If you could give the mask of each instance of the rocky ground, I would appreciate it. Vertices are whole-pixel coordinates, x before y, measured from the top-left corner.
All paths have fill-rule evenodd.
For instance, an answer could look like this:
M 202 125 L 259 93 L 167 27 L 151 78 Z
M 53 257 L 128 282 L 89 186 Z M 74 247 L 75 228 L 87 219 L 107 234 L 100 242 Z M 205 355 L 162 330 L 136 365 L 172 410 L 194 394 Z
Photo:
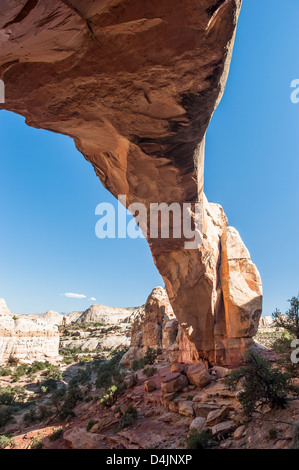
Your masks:
M 55 364 L 35 361 L 31 366 L 12 360 L 0 370 L 0 448 L 91 449 L 182 449 L 187 446 L 186 439 L 192 429 L 205 433 L 208 444 L 215 448 L 248 449 L 287 449 L 292 443 L 292 427 L 299 419 L 299 400 L 290 393 L 285 409 L 272 410 L 263 403 L 250 419 L 246 417 L 238 400 L 239 388 L 235 391 L 230 391 L 223 382 L 232 370 L 222 367 L 209 368 L 206 363 L 193 364 L 180 361 L 177 339 L 179 329 L 162 288 L 156 288 L 149 297 L 145 306 L 134 309 L 117 309 L 108 313 L 95 306 L 85 312 L 76 312 L 65 321 L 52 312 L 46 314 L 48 322 L 58 320 L 60 336 L 60 361 Z M 262 317 L 256 339 L 257 349 L 273 362 L 277 358 L 272 349 L 274 341 L 282 335 L 282 331 L 273 327 L 269 318 Z M 12 412 L 10 417 L 5 416 L 8 408 Z M 115 392 L 112 385 L 116 383 L 119 391 Z M 294 384 L 299 386 L 299 380 L 294 378 Z

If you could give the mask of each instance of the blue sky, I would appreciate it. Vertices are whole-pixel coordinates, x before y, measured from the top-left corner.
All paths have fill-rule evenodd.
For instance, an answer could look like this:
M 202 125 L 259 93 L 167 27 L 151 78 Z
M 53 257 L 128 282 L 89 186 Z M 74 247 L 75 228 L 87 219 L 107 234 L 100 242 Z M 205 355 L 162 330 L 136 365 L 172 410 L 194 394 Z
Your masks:
M 102 187 L 91 166 L 76 149 L 71 139 L 45 131 L 29 128 L 22 117 L 1 110 L 0 115 L 0 261 L 0 296 L 5 298 L 10 309 L 16 313 L 41 313 L 50 309 L 63 312 L 86 309 L 92 302 L 90 298 L 96 298 L 98 303 L 114 306 L 130 306 L 142 304 L 153 287 L 164 284 L 154 265 L 146 240 L 98 240 L 95 235 L 95 208 L 101 201 L 114 202 L 114 198 Z M 287 307 L 287 299 L 299 292 L 299 252 L 298 248 L 299 230 L 298 212 L 299 194 L 298 184 L 299 164 L 299 104 L 290 103 L 291 81 L 299 77 L 298 29 L 299 7 L 297 0 L 244 0 L 237 35 L 230 74 L 223 100 L 214 115 L 208 132 L 206 146 L 205 189 L 208 199 L 223 206 L 231 225 L 238 229 L 261 273 L 264 289 L 264 314 L 269 314 L 277 307 L 284 311 Z M 66 298 L 62 294 L 66 292 L 84 294 L 87 298 L 79 299 Z

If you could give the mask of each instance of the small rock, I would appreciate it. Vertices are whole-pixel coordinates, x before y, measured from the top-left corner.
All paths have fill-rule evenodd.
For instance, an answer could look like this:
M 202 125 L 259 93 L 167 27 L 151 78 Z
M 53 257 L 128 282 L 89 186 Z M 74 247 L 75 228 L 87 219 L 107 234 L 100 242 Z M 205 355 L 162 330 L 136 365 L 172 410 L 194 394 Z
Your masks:
M 234 440 L 239 440 L 243 437 L 245 429 L 245 426 L 243 425 L 241 426 L 239 426 L 235 431 L 233 435 Z

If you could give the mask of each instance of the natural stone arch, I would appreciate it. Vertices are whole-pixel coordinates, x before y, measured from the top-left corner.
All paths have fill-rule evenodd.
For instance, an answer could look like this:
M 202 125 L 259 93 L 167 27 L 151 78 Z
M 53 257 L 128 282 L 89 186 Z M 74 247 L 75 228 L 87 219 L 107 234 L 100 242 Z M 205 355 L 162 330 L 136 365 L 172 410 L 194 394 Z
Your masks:
M 26 116 L 26 124 L 72 136 L 78 149 L 93 166 L 103 185 L 115 195 L 126 195 L 128 204 L 142 201 L 148 208 L 151 202 L 203 203 L 203 243 L 199 250 L 187 250 L 182 239 L 148 239 L 156 266 L 163 276 L 170 301 L 187 337 L 195 346 L 199 357 L 207 357 L 211 362 L 232 363 L 237 361 L 255 333 L 261 311 L 262 293 L 260 277 L 237 233 L 231 229 L 220 206 L 208 203 L 203 193 L 204 169 L 204 137 L 211 117 L 222 96 L 229 68 L 241 0 L 121 0 L 89 0 L 82 2 L 75 0 L 3 0 L 2 5 L 0 51 L 0 77 L 6 85 L 6 103 L 0 107 Z

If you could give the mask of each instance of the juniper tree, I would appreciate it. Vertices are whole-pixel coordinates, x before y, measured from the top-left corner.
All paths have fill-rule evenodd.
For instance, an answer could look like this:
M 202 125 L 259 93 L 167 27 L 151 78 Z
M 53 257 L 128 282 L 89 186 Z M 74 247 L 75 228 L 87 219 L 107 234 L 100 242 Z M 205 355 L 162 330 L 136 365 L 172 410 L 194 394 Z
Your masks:
M 297 339 L 299 339 L 299 293 L 296 298 L 296 295 L 287 301 L 290 303 L 290 308 L 286 312 L 284 316 L 281 314 L 280 310 L 276 309 L 272 315 L 274 320 L 274 323 L 276 327 L 284 328 L 286 330 Z

